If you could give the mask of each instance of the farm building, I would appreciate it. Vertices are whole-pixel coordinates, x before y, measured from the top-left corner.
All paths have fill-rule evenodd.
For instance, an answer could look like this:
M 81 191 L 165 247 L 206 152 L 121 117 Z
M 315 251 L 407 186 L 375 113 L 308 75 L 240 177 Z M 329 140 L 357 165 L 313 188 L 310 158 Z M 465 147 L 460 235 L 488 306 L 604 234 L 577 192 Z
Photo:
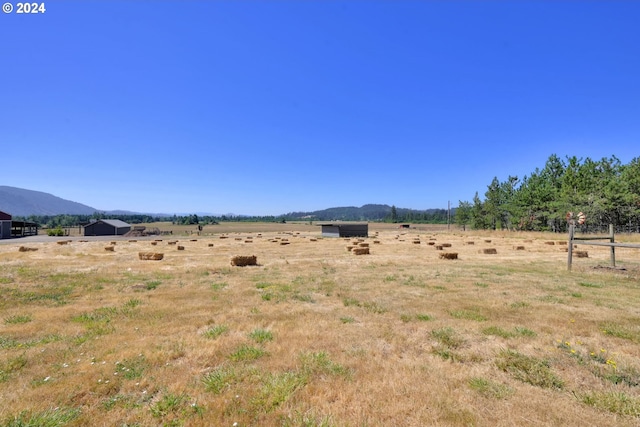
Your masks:
M 327 237 L 368 237 L 368 224 L 321 224 L 322 230 L 322 236 Z
M 95 220 L 84 226 L 84 236 L 98 236 L 119 235 L 123 235 L 131 230 L 131 225 L 116 219 L 102 219 L 98 220 Z
M 12 216 L 10 214 L 0 211 L 0 239 L 5 239 L 15 237 L 22 237 L 34 235 L 37 235 L 37 225 L 36 223 L 21 221 L 16 221 L 12 220 Z
M 0 239 L 11 238 L 12 216 L 4 212 L 0 211 Z

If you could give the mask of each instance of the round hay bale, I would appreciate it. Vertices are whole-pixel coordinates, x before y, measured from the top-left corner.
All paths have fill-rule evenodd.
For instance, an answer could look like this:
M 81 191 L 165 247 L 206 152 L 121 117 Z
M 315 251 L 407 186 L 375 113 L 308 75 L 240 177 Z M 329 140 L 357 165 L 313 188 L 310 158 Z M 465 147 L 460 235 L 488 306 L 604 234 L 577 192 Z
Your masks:
M 346 246 L 347 251 L 353 251 L 351 250 L 355 247 L 351 245 L 347 245 L 349 246 Z
M 441 246 L 444 247 L 450 247 L 453 245 L 450 243 L 442 243 Z
M 113 241 L 111 241 L 110 244 L 112 245 L 116 245 L 117 242 Z
M 486 243 L 490 243 L 493 241 L 490 239 L 485 239 L 484 242 Z
M 444 247 L 441 245 L 435 245 L 435 249 L 438 250 L 443 250 Z
M 429 241 L 427 244 L 431 246 L 435 245 L 435 242 L 433 241 Z
M 573 254 L 578 258 L 587 258 L 588 256 L 588 252 L 586 251 L 575 251 Z
M 229 237 L 227 236 L 219 236 L 219 239 L 226 239 Z
M 514 248 L 513 246 L 514 250 L 525 250 L 525 246 L 514 246 Z
M 133 242 L 131 243 L 136 242 L 137 242 L 137 240 L 128 240 L 128 242 Z
M 251 240 L 245 240 L 244 243 L 253 243 L 253 241 Z
M 181 245 L 177 246 L 177 250 L 181 251 L 186 249 L 185 248 L 184 246 L 179 246 Z
M 195 239 L 192 239 L 189 241 L 193 242 L 197 242 L 199 240 Z
M 231 258 L 231 265 L 234 266 L 253 266 L 257 265 L 257 256 L 253 255 L 251 256 L 235 256 Z
M 64 245 L 68 244 L 68 241 L 57 241 L 57 244 L 60 245 Z
M 149 252 L 139 252 L 138 255 L 140 260 L 162 260 L 165 254 L 161 253 Z
M 366 247 L 357 247 L 353 248 L 352 252 L 356 255 L 361 255 L 370 254 L 370 250 L 368 246 Z
M 285 241 L 284 240 L 280 242 L 280 245 L 288 245 L 291 243 L 287 241 Z
M 440 259 L 454 260 L 458 259 L 458 253 L 446 252 L 438 254 Z
M 316 242 L 318 240 L 315 238 L 310 238 L 309 240 L 312 242 Z
M 104 250 L 107 251 L 114 252 L 114 248 L 115 250 L 114 246 L 108 246 L 104 247 Z
M 381 244 L 380 240 L 374 240 L 373 243 L 376 244 Z
M 560 245 L 568 245 L 568 242 L 566 241 L 558 241 L 557 244 Z
M 242 241 L 243 239 L 239 237 L 236 237 L 235 240 L 238 241 Z
M 168 245 L 173 245 L 177 244 L 177 241 L 170 241 L 169 240 Z
M 213 243 L 209 243 L 208 246 L 208 247 L 212 247 L 215 245 Z
M 469 245 L 473 245 L 476 243 L 473 241 L 467 241 L 466 244 Z
M 155 246 L 159 243 L 155 241 L 154 241 L 150 243 L 152 244 L 151 245 Z
M 21 246 L 19 248 L 19 252 L 37 251 L 39 249 L 37 248 Z
M 358 246 L 361 247 L 369 247 L 369 243 L 359 243 Z
M 555 242 L 553 241 L 545 241 L 544 244 L 547 245 L 555 245 Z
M 484 254 L 497 254 L 497 249 L 493 248 L 485 248 L 480 251 Z
M 413 240 L 412 243 L 415 244 L 419 244 L 422 242 L 419 240 Z

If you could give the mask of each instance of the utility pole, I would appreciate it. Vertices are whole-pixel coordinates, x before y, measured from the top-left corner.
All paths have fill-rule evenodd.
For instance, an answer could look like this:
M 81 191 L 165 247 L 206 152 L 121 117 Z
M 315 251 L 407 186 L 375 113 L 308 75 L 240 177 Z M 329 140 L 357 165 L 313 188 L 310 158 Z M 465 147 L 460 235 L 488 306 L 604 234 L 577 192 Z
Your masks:
M 447 221 L 448 228 L 447 226 L 449 232 L 450 229 L 451 215 L 451 210 L 450 201 L 448 201 L 448 223 Z

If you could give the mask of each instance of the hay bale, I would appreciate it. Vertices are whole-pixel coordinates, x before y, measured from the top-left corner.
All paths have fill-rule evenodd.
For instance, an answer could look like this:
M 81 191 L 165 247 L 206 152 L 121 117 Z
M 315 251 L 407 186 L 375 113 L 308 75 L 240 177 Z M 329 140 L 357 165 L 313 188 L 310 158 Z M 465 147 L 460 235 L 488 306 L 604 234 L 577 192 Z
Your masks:
M 192 239 L 189 241 L 193 242 L 197 242 L 199 240 L 195 239 Z
M 114 248 L 115 250 L 114 246 L 108 246 L 104 247 L 104 250 L 107 251 L 114 252 Z
M 161 253 L 149 252 L 140 252 L 138 253 L 140 261 L 141 260 L 162 260 L 165 254 Z
M 57 244 L 60 245 L 64 245 L 68 244 L 68 241 L 57 241 Z
M 347 245 L 349 246 L 346 246 L 347 251 L 353 251 L 351 250 L 355 247 L 351 245 Z
M 133 242 L 131 243 L 136 242 L 137 242 L 137 240 L 130 240 L 127 242 Z
M 215 245 L 213 243 L 209 243 L 208 246 L 208 247 L 212 247 Z
M 362 243 L 362 242 L 357 245 L 360 247 L 369 247 L 369 243 Z
M 241 241 L 244 240 L 240 237 L 236 237 L 235 240 L 237 241 Z
M 446 252 L 439 254 L 439 258 L 442 259 L 453 260 L 458 259 L 458 253 Z
M 244 243 L 253 243 L 253 241 L 251 240 L 245 240 Z
M 419 244 L 422 242 L 419 240 L 413 240 L 412 243 L 415 244 Z
M 555 242 L 553 241 L 547 241 L 543 243 L 546 245 L 555 245 Z
M 482 249 L 481 253 L 486 254 L 497 254 L 497 249 L 493 248 L 484 248 L 486 249 Z
M 170 241 L 169 240 L 168 245 L 173 245 L 177 244 L 177 241 Z
M 291 243 L 287 241 L 282 241 L 281 240 L 280 245 L 288 245 Z
M 219 236 L 219 239 L 226 239 L 229 237 L 227 236 Z
M 493 241 L 490 239 L 485 239 L 484 242 L 486 243 L 490 243 Z
M 529 240 L 524 240 L 524 243 L 533 243 L 533 240 L 527 239 Z
M 111 240 L 110 245 L 114 245 L 115 246 L 117 242 L 113 241 L 112 242 Z
M 177 250 L 185 250 L 185 247 L 180 245 L 178 247 L 177 245 Z
M 356 255 L 361 255 L 370 254 L 370 250 L 368 246 L 366 247 L 357 247 L 353 248 L 352 252 Z
M 155 241 L 154 241 L 150 243 L 152 244 L 151 245 L 155 246 L 159 243 Z
M 19 252 L 37 251 L 39 249 L 37 248 L 21 246 L 19 248 Z
M 257 257 L 254 255 L 250 256 L 235 256 L 231 258 L 231 265 L 234 266 L 253 266 L 257 265 Z
M 568 242 L 566 241 L 558 241 L 557 244 L 560 245 L 568 245 Z
M 378 240 L 374 240 L 373 243 L 376 244 L 380 244 L 382 243 Z
M 469 241 L 465 242 L 467 245 L 473 245 L 476 243 L 473 241 Z
M 441 245 L 435 245 L 435 249 L 438 250 L 443 250 L 443 246 Z
M 435 244 L 435 242 L 433 241 L 429 241 L 427 244 L 431 246 L 434 246 Z
M 453 245 L 450 243 L 442 243 L 441 246 L 444 247 L 450 247 Z
M 514 248 L 513 246 L 514 250 L 525 250 L 525 246 L 514 246 Z
M 157 242 L 161 242 L 164 240 L 162 239 L 156 239 L 153 241 Z
M 315 238 L 310 238 L 309 240 L 312 242 L 316 242 L 318 240 Z
M 587 258 L 588 256 L 588 252 L 586 251 L 574 251 L 573 254 L 578 258 Z

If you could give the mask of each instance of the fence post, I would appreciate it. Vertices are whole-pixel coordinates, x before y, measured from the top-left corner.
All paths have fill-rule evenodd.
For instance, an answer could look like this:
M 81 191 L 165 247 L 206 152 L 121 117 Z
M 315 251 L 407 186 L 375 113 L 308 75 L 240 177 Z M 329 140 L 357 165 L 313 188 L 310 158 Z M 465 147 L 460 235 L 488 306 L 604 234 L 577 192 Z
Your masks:
M 609 229 L 610 243 L 615 243 L 614 229 L 614 225 L 613 224 L 609 224 Z M 611 267 L 615 267 L 615 248 L 612 244 L 610 248 L 611 263 Z
M 568 249 L 568 256 L 567 265 L 568 271 L 571 271 L 572 267 L 572 256 L 573 248 L 574 230 L 574 226 L 573 224 L 569 224 L 569 228 Z

